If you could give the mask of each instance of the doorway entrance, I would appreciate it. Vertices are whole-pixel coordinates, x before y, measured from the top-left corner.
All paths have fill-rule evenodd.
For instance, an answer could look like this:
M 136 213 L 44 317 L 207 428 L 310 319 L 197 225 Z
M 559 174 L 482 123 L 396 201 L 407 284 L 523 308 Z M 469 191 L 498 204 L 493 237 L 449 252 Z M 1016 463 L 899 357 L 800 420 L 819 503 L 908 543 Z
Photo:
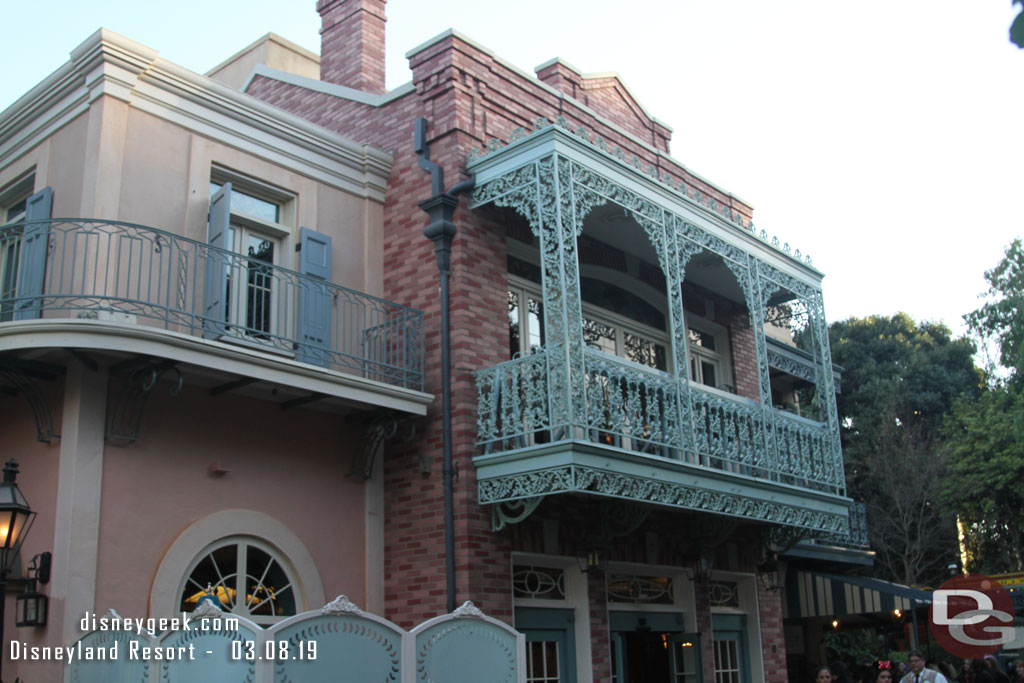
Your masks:
M 610 613 L 613 679 L 614 683 L 701 683 L 700 641 L 699 634 L 685 632 L 682 613 L 628 612 L 617 612 Z

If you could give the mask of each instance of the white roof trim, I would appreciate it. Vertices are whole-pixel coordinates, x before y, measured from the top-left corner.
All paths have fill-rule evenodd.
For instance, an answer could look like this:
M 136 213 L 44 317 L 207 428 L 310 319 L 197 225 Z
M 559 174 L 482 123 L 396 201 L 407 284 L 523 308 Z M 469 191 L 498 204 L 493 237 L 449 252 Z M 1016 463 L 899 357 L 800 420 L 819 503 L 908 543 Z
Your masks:
M 257 64 L 242 87 L 243 92 L 247 90 L 254 78 L 258 76 L 268 78 L 332 96 L 357 102 L 371 106 L 378 107 L 415 91 L 414 85 L 410 82 L 396 88 L 385 94 L 369 93 L 353 88 L 306 77 L 272 68 L 264 64 Z

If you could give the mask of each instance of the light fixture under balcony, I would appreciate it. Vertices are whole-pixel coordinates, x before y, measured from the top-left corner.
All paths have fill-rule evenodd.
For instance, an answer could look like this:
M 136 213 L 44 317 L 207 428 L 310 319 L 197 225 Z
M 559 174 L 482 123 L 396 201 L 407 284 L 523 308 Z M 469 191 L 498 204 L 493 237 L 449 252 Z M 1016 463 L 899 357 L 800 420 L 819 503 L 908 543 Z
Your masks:
M 582 573 L 601 573 L 605 571 L 607 567 L 607 558 L 606 554 L 603 550 L 596 548 L 592 548 L 588 550 L 581 550 L 577 552 L 576 557 L 579 568 Z

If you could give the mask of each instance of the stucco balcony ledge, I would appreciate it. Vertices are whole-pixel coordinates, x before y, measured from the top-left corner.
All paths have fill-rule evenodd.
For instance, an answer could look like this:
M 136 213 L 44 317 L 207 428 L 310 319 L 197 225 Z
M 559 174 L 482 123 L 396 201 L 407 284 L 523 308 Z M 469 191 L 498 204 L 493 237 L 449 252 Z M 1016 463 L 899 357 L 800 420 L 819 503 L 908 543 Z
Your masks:
M 421 312 L 302 273 L 153 228 L 120 222 L 79 219 L 46 219 L 0 227 L 0 280 L 0 351 L 8 356 L 58 362 L 60 350 L 92 351 L 111 364 L 131 359 L 154 359 L 194 367 L 198 378 L 212 387 L 274 386 L 275 401 L 327 400 L 355 409 L 388 408 L 422 416 L 433 397 L 423 392 L 423 336 Z

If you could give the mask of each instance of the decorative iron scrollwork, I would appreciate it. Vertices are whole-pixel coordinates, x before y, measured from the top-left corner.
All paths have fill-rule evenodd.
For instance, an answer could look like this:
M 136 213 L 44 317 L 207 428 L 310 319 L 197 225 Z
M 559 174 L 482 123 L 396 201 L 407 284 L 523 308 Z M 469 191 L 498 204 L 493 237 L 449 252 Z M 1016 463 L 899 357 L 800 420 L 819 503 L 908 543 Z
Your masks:
M 41 442 L 50 443 L 51 439 L 61 437 L 54 430 L 53 418 L 47 401 L 33 380 L 17 365 L 17 361 L 11 362 L 0 360 L 0 378 L 10 384 L 14 393 L 22 395 L 28 402 L 36 422 L 37 440 Z
M 410 420 L 401 420 L 391 411 L 380 413 L 374 413 L 365 422 L 363 431 L 357 446 L 353 453 L 349 473 L 350 477 L 360 476 L 365 481 L 372 477 L 374 463 L 378 452 L 385 442 L 399 435 L 406 443 L 413 438 L 416 432 L 415 423 Z M 426 473 L 430 471 L 428 462 L 425 466 L 421 456 L 421 462 L 420 469 Z
M 127 384 L 114 401 L 112 406 L 106 434 L 107 440 L 122 445 L 128 445 L 138 440 L 145 407 L 151 393 L 162 376 L 169 372 L 173 377 L 169 391 L 170 397 L 177 397 L 183 386 L 183 376 L 173 361 L 140 360 L 128 367 L 129 375 Z

